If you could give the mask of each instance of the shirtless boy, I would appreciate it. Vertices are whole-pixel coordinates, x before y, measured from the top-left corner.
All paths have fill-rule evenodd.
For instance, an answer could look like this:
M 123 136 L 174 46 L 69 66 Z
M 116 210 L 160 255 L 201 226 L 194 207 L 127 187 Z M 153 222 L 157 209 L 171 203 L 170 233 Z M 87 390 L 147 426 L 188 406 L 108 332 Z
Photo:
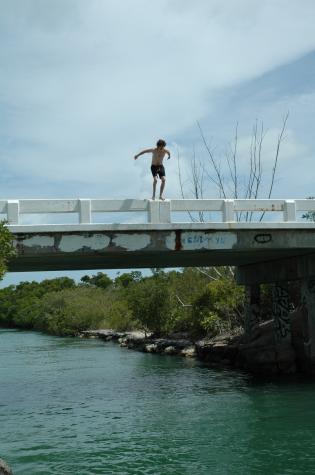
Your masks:
M 161 139 L 157 141 L 156 148 L 146 149 L 134 156 L 135 161 L 140 155 L 147 153 L 152 153 L 151 171 L 153 178 L 153 190 L 152 199 L 155 200 L 156 187 L 158 175 L 161 181 L 159 200 L 164 200 L 163 195 L 162 197 L 165 186 L 165 181 L 166 179 L 165 174 L 165 170 L 163 164 L 163 160 L 166 154 L 170 159 L 170 153 L 166 148 L 165 150 L 166 142 Z

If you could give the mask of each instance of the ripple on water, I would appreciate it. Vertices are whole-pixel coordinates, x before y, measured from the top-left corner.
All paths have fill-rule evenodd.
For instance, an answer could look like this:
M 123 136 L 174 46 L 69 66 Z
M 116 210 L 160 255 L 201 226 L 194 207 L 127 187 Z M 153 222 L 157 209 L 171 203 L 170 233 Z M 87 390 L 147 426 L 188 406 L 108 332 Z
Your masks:
M 0 387 L 0 455 L 12 465 L 15 475 L 86 474 L 146 474 L 150 475 L 187 474 L 287 474 L 312 473 L 315 460 L 315 434 L 314 383 L 281 384 L 266 382 L 256 382 L 242 373 L 210 369 L 194 360 L 137 353 L 95 340 L 57 338 L 30 332 L 0 331 L 0 376 L 3 383 Z

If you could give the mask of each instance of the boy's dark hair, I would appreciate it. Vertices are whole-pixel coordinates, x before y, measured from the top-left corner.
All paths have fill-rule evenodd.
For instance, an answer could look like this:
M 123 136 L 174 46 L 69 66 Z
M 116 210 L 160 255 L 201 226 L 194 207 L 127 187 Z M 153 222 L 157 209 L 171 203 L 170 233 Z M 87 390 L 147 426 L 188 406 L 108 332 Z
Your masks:
M 164 147 L 166 146 L 166 142 L 162 139 L 159 139 L 156 144 L 158 148 L 159 147 Z

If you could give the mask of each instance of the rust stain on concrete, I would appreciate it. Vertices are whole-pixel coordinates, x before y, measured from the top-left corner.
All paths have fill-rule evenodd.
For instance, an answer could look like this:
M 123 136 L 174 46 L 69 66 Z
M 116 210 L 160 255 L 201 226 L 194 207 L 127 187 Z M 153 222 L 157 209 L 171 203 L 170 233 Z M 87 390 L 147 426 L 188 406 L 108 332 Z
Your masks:
M 182 249 L 181 238 L 181 230 L 176 230 L 175 233 L 175 249 L 176 251 L 180 251 Z

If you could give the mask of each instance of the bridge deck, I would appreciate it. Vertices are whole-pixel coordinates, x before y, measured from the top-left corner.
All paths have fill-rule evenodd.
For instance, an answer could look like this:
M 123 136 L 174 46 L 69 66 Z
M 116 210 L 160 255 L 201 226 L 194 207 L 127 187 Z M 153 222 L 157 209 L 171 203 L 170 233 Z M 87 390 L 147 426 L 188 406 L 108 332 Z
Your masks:
M 315 253 L 315 223 L 301 220 L 301 212 L 315 213 L 315 200 L 236 200 L 224 199 L 151 201 L 153 200 L 112 200 L 86 199 L 46 200 L 0 200 L 0 212 L 8 221 L 8 226 L 14 235 L 17 255 L 9 264 L 10 271 L 77 269 L 133 268 L 138 267 L 170 267 L 228 265 L 241 266 Z M 139 211 L 147 213 L 148 223 L 117 223 L 105 224 L 92 222 L 98 213 L 126 213 Z M 41 215 L 47 215 L 53 222 L 60 212 L 64 222 L 59 224 L 40 224 Z M 267 222 L 262 221 L 265 212 L 270 213 L 278 212 L 283 220 Z M 180 220 L 190 218 L 200 222 L 174 222 L 175 213 L 180 213 Z M 69 214 L 78 216 L 78 224 L 66 223 Z M 213 216 L 221 215 L 222 221 L 213 222 Z M 22 224 L 25 217 L 33 224 Z M 250 221 L 256 217 L 256 222 Z
M 77 269 L 135 268 L 147 267 L 173 267 L 227 265 L 240 266 L 306 254 L 315 252 L 315 223 L 311 228 L 301 225 L 295 227 L 288 225 L 282 229 L 278 229 L 274 226 L 267 227 L 261 223 L 257 226 L 251 226 L 219 224 L 213 226 L 187 223 L 179 225 L 155 225 L 155 229 L 150 225 L 103 225 L 91 226 L 83 225 L 55 226 L 54 230 L 45 226 L 9 226 L 14 235 L 18 256 L 10 262 L 9 268 L 11 271 Z

